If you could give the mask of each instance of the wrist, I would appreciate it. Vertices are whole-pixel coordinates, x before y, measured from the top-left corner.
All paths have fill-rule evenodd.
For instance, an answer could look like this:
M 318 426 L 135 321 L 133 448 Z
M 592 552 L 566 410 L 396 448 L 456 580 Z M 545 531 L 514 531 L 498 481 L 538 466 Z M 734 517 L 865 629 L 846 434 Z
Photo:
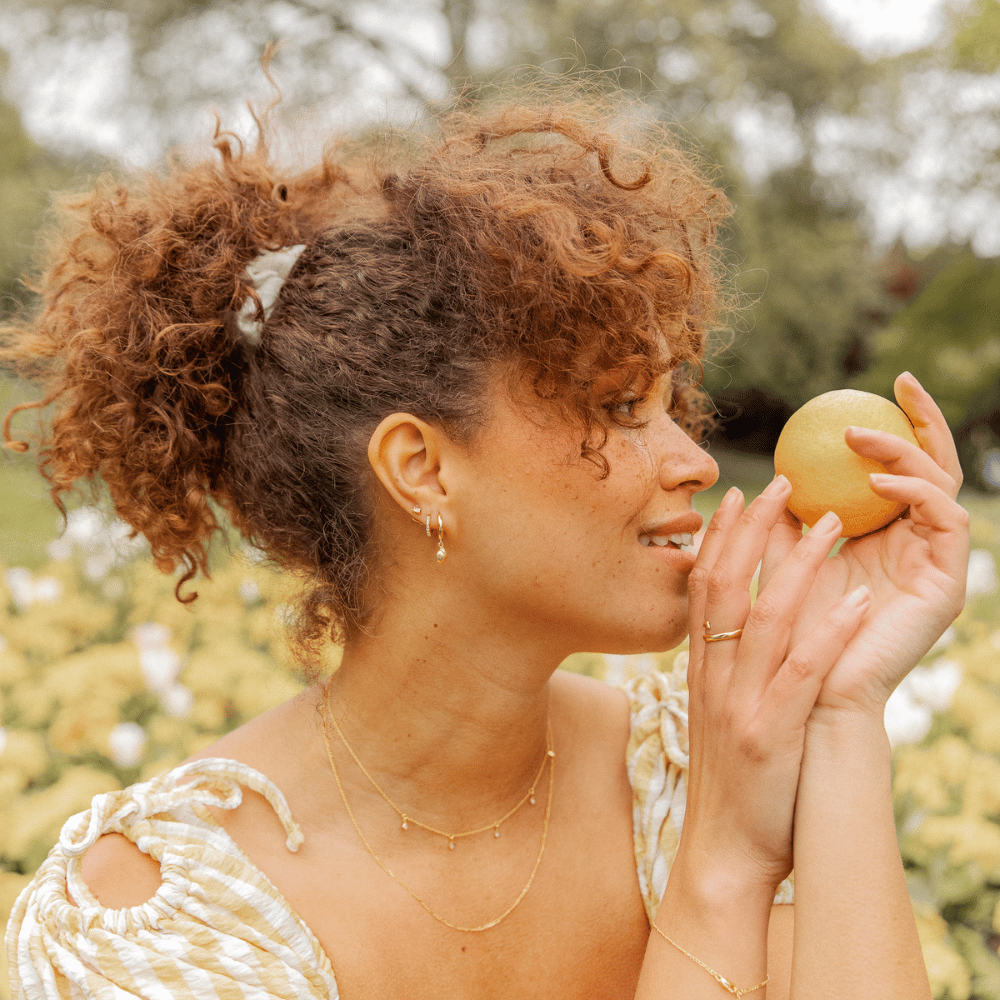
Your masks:
M 878 707 L 816 705 L 812 710 L 806 724 L 805 745 L 804 750 L 806 755 L 815 752 L 827 752 L 838 754 L 846 750 L 853 754 L 864 748 L 876 754 L 889 754 L 889 745 L 884 720 L 884 706 Z
M 673 863 L 665 892 L 658 911 L 658 921 L 662 918 L 699 926 L 709 931 L 724 929 L 735 919 L 745 920 L 759 915 L 766 924 L 780 880 L 761 872 L 741 872 L 738 864 L 719 864 L 719 858 L 695 857 L 685 853 L 682 847 Z

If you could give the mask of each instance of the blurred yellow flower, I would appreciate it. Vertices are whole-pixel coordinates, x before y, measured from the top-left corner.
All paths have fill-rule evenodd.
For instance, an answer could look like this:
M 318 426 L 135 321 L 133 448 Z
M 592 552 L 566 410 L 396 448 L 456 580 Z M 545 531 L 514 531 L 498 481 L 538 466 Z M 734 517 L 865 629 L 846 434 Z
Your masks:
M 1000 884 L 1000 826 L 975 815 L 963 813 L 956 816 L 928 816 L 919 828 L 918 835 L 923 844 L 932 851 L 947 848 L 950 862 L 958 867 L 975 864 L 987 879 Z
M 8 822 L 0 830 L 0 854 L 15 859 L 24 857 L 32 847 L 38 845 L 48 849 L 57 838 L 62 826 L 70 816 L 88 808 L 94 795 L 122 788 L 121 784 L 108 772 L 82 765 L 68 769 L 54 784 L 43 790 L 22 797 L 8 815 Z
M 932 906 L 923 904 L 913 906 L 917 929 L 934 1000 L 968 1000 L 971 994 L 971 977 L 962 958 L 950 945 L 947 923 Z
M 102 692 L 85 699 L 71 701 L 58 710 L 48 730 L 49 745 L 54 750 L 72 757 L 80 756 L 89 750 L 108 756 L 108 737 L 120 720 L 116 703 Z

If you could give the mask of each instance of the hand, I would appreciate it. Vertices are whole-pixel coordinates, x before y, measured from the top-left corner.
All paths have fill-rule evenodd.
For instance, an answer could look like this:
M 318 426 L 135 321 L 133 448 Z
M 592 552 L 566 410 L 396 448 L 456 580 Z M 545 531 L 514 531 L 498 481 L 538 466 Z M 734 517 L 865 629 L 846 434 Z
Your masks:
M 870 588 L 872 599 L 864 620 L 824 682 L 817 699 L 817 710 L 847 708 L 877 714 L 880 724 L 886 700 L 905 675 L 930 648 L 963 606 L 969 547 L 968 515 L 955 501 L 962 477 L 954 442 L 939 408 L 910 373 L 896 378 L 895 397 L 912 422 L 921 449 L 887 433 L 851 428 L 845 440 L 857 454 L 880 461 L 888 472 L 871 477 L 873 490 L 881 496 L 909 504 L 909 514 L 878 531 L 844 543 L 837 555 L 824 563 L 797 617 L 791 634 L 793 643 L 808 635 L 835 602 L 861 584 Z M 774 528 L 762 566 L 761 581 L 769 581 L 801 536 L 801 525 L 787 512 Z
M 831 603 L 808 636 L 789 643 L 799 606 L 810 594 L 842 527 L 833 515 L 790 545 L 752 609 L 748 587 L 791 491 L 787 479 L 780 477 L 745 512 L 741 492 L 731 489 L 710 523 L 689 580 L 691 647 L 688 681 L 690 694 L 688 798 L 678 859 L 750 883 L 775 887 L 791 870 L 793 816 L 807 722 L 828 670 L 838 662 L 866 612 L 869 596 L 864 587 Z M 706 644 L 703 625 L 708 619 L 713 633 L 742 628 L 741 637 Z

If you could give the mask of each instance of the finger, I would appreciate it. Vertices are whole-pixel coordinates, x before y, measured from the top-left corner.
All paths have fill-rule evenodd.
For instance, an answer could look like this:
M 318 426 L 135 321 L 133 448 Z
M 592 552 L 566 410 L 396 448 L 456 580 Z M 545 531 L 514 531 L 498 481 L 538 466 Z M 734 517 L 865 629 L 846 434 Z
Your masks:
M 725 545 L 708 574 L 705 619 L 711 621 L 713 632 L 732 630 L 742 626 L 750 609 L 749 586 L 763 555 L 770 532 L 783 513 L 791 487 L 785 476 L 777 476 L 753 502 L 733 526 Z
M 718 508 L 711 518 L 698 551 L 697 565 L 706 569 L 711 569 L 725 545 L 728 536 L 744 508 L 744 496 L 741 490 L 734 486 L 728 490 Z
M 780 665 L 784 657 L 794 620 L 820 569 L 841 534 L 842 524 L 837 515 L 829 511 L 802 537 L 783 561 L 766 587 L 762 590 L 748 616 L 740 642 L 738 671 L 735 677 L 737 683 L 751 691 L 759 690 L 760 686 L 768 682 Z
M 925 480 L 908 477 L 872 473 L 870 477 L 872 489 L 880 496 L 910 505 L 910 521 L 916 528 L 929 529 L 927 536 L 934 564 L 964 587 L 968 562 L 970 521 L 968 513 L 948 495 Z
M 932 457 L 937 465 L 951 477 L 955 484 L 956 491 L 962 485 L 963 477 L 955 443 L 941 410 L 915 377 L 910 372 L 904 372 L 895 381 L 894 390 L 897 401 L 913 425 L 915 435 L 922 449 Z
M 707 598 L 708 578 L 715 563 L 723 549 L 734 525 L 743 511 L 743 493 L 733 486 L 726 494 L 707 526 L 694 567 L 688 577 L 689 611 L 689 628 L 692 636 L 702 634 Z M 692 642 L 692 655 L 696 652 Z
M 765 550 L 761 565 L 760 582 L 761 587 L 766 586 L 777 568 L 788 555 L 802 537 L 802 523 L 786 508 L 772 529 Z
M 890 474 L 922 477 L 952 496 L 957 495 L 958 487 L 949 473 L 940 467 L 931 455 L 895 434 L 861 427 L 848 427 L 844 438 L 851 449 L 861 456 L 878 461 Z
M 830 610 L 811 632 L 808 638 L 797 644 L 785 659 L 769 685 L 768 697 L 791 725 L 804 725 L 814 705 L 827 675 L 836 663 L 857 631 L 870 605 L 871 595 L 867 586 L 861 586 L 843 597 Z

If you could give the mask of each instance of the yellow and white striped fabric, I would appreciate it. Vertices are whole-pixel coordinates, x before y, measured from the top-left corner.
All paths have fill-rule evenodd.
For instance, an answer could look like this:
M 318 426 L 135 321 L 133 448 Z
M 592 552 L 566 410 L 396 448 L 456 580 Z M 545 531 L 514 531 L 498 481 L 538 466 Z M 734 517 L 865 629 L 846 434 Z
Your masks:
M 253 866 L 213 818 L 207 807 L 236 808 L 244 786 L 265 795 L 284 826 L 288 850 L 296 850 L 303 840 L 280 791 L 260 773 L 233 760 L 209 759 L 192 762 L 144 783 L 95 797 L 90 809 L 69 819 L 49 856 L 16 902 L 8 923 L 6 939 L 13 1000 L 88 999 L 98 1000 L 231 1000 L 316 997 L 337 1000 L 339 994 L 332 965 L 318 941 L 263 873 Z M 637 679 L 625 687 L 633 710 L 627 763 L 633 788 L 635 845 L 639 881 L 650 918 L 656 912 L 676 849 L 685 801 L 687 694 L 679 675 L 652 674 Z M 160 863 L 163 883 L 147 903 L 127 909 L 103 909 L 80 878 L 80 858 L 99 836 L 119 832 Z

